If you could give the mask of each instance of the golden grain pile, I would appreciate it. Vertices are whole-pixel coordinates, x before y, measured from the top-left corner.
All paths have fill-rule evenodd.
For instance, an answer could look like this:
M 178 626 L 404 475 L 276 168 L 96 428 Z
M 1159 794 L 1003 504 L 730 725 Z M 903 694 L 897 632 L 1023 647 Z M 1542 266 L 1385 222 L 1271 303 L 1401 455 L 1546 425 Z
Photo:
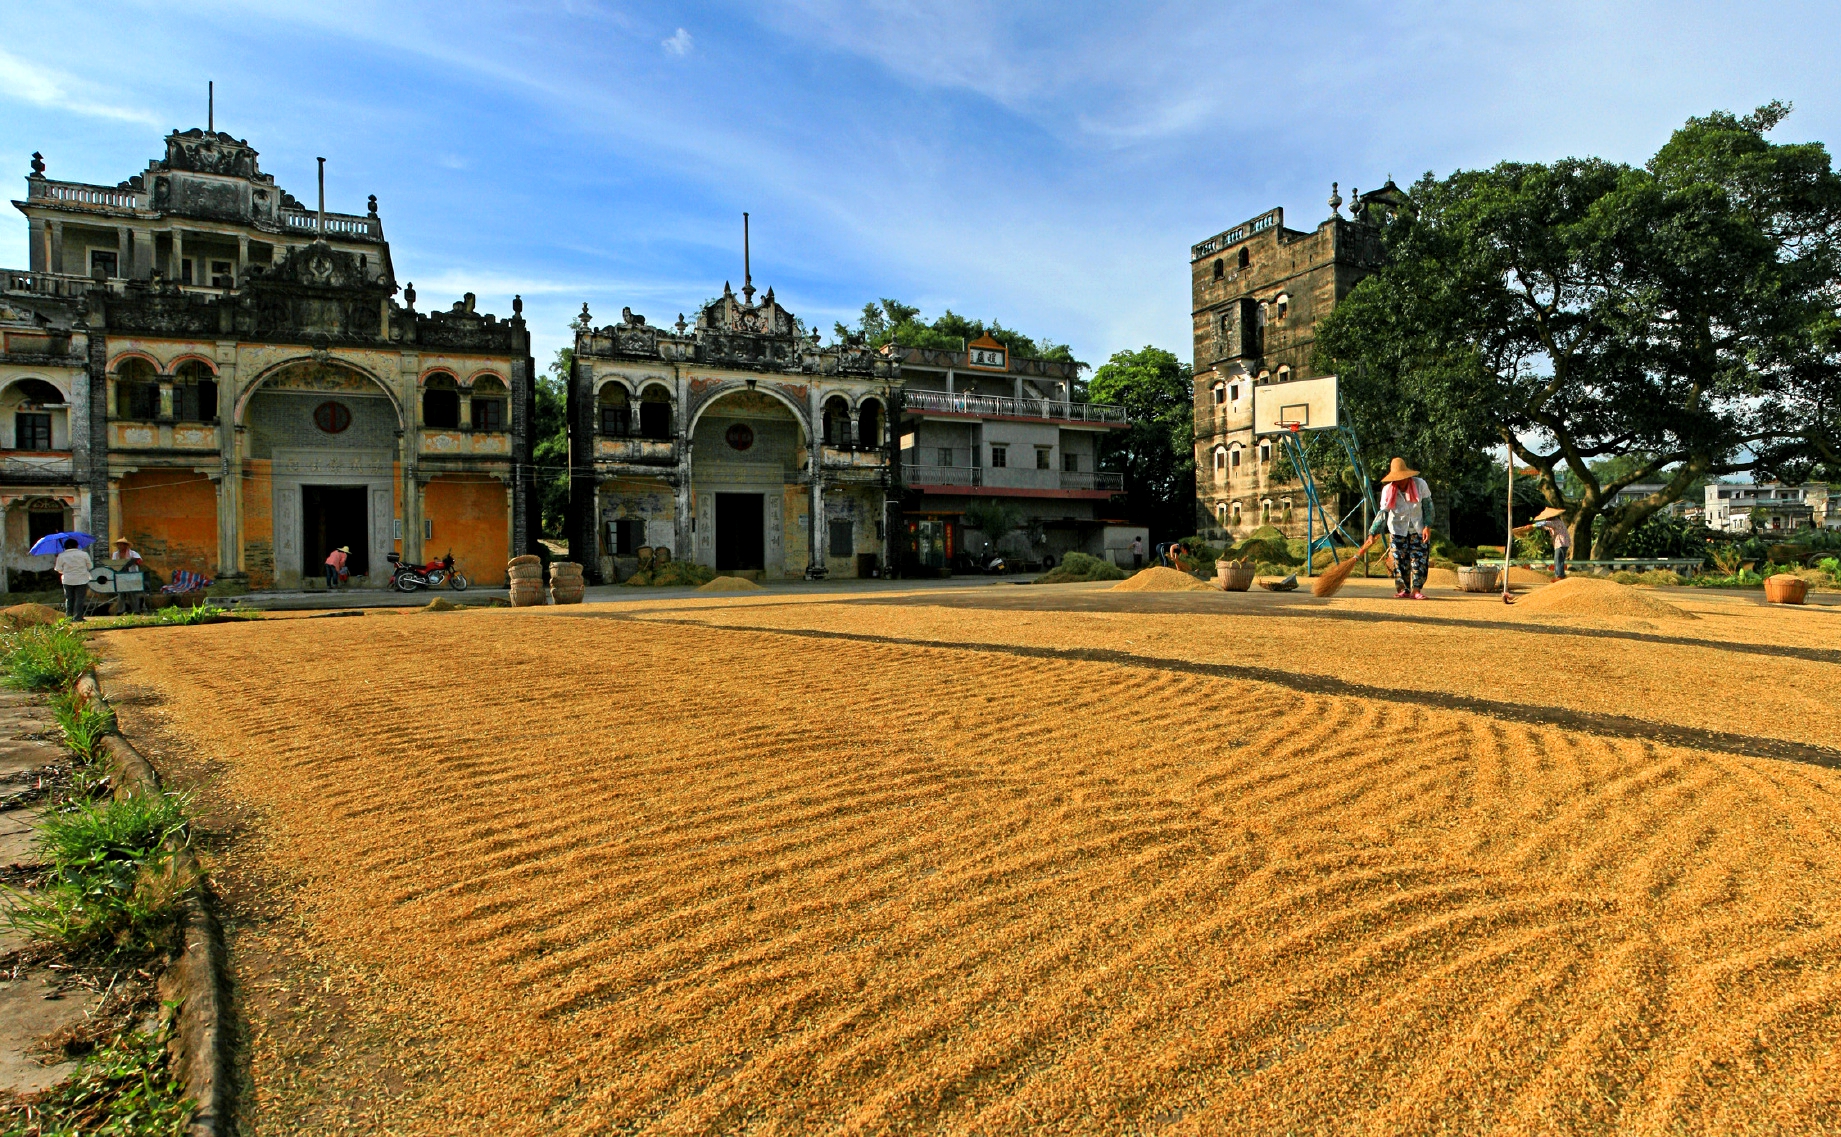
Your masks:
M 150 689 L 155 713 L 225 771 L 226 789 L 258 806 L 273 869 L 301 881 L 302 939 L 359 975 L 349 1011 L 436 1064 L 378 1124 L 399 1133 L 951 1131 L 956 1132 L 1802 1132 L 1833 1126 L 1841 1088 L 1841 778 L 1834 771 L 1504 723 L 1479 716 L 1110 663 L 504 610 L 425 622 L 398 616 L 174 629 L 104 637 L 113 673 Z M 1221 637 L 1220 617 L 947 611 L 916 602 L 723 607 L 720 618 L 843 626 L 882 636 L 923 625 L 1027 642 L 1068 635 L 1145 651 L 1145 635 Z M 404 655 L 469 661 L 419 682 L 286 665 L 304 658 L 394 659 Z M 1261 634 L 1298 659 L 1321 634 L 1308 621 L 1266 621 Z M 1398 659 L 1360 622 L 1340 628 L 1342 654 Z M 256 1113 L 290 1074 L 256 1043 Z M 691 601 L 659 617 L 715 611 Z
M 1622 616 L 1655 619 L 1696 619 L 1692 613 L 1666 601 L 1615 581 L 1573 575 L 1537 589 L 1517 604 L 1518 611 L 1525 614 L 1590 617 Z
M 1188 573 L 1164 566 L 1152 566 L 1137 572 L 1131 576 L 1110 586 L 1108 590 L 1130 592 L 1155 591 L 1197 591 L 1208 590 L 1210 586 Z
M 750 579 L 726 575 L 720 575 L 699 586 L 697 590 L 701 592 L 746 591 L 759 591 L 762 586 Z

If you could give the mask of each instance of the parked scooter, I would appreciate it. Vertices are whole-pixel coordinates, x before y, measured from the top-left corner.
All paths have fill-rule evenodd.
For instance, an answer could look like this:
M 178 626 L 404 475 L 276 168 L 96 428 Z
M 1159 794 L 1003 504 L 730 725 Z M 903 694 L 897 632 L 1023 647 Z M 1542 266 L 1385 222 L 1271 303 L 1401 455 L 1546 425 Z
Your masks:
M 395 553 L 387 554 L 387 559 L 392 565 L 392 587 L 401 592 L 411 592 L 424 588 L 434 589 L 444 584 L 457 591 L 468 589 L 470 580 L 455 567 L 455 563 L 450 550 L 442 559 L 419 566 L 405 562 Z

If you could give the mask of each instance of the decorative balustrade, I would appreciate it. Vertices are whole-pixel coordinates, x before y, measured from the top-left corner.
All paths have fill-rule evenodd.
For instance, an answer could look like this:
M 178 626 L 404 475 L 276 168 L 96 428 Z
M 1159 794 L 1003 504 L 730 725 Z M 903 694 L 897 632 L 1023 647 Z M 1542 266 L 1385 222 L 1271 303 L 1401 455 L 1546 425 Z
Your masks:
M 327 213 L 324 220 L 324 233 L 331 235 L 348 237 L 381 238 L 380 223 L 376 217 Z M 320 232 L 318 212 L 284 212 L 281 216 L 286 229 L 291 232 L 314 233 Z
M 28 193 L 29 198 L 48 199 L 76 204 L 91 205 L 125 209 L 133 209 L 139 206 L 138 196 L 135 191 L 119 188 L 43 180 L 32 180 Z
M 887 456 L 881 449 L 852 445 L 840 445 L 826 442 L 822 447 L 822 467 L 828 469 L 881 469 L 887 465 Z
M 677 443 L 673 440 L 665 440 L 601 435 L 597 437 L 595 452 L 597 459 L 652 465 L 674 465 L 677 460 Z
M 0 478 L 13 479 L 42 480 L 50 478 L 70 478 L 73 473 L 73 461 L 68 451 L 52 453 L 21 453 L 17 452 L 0 454 Z
M 0 290 L 48 296 L 79 296 L 95 284 L 89 278 L 72 274 L 62 274 L 21 270 L 0 269 Z
M 1129 421 L 1124 408 L 1116 405 L 1036 398 L 1017 399 L 1012 397 L 907 389 L 903 397 L 906 410 L 922 413 L 941 413 L 980 417 L 1034 418 L 1055 421 L 1092 422 L 1124 425 Z

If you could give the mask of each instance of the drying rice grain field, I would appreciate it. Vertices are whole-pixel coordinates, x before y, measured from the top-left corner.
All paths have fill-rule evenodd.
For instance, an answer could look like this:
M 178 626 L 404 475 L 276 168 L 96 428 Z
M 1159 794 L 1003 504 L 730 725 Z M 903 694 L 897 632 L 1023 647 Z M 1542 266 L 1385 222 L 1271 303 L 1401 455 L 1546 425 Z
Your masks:
M 229 917 L 245 1032 L 244 1132 L 547 1133 L 658 1132 L 1531 1133 L 1817 1132 L 1841 1126 L 1841 782 L 1831 612 L 1689 598 L 1701 620 L 1536 622 L 1490 601 L 1396 606 L 1359 581 L 1334 602 L 1247 595 L 989 589 L 807 601 L 769 593 L 569 609 L 400 614 L 115 633 L 100 640 L 126 728 L 183 769 L 223 822 L 212 856 Z

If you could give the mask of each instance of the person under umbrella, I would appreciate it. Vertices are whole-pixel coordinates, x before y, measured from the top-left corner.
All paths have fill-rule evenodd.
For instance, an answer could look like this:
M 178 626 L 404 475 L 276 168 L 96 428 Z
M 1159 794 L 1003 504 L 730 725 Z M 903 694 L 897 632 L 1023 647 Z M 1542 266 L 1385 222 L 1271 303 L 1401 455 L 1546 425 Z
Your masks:
M 1389 533 L 1392 542 L 1393 570 L 1397 588 L 1396 598 L 1425 599 L 1423 588 L 1429 572 L 1429 546 L 1431 499 L 1428 483 L 1416 471 L 1407 467 L 1403 459 L 1394 456 L 1388 473 L 1383 478 L 1379 510 L 1370 529 L 1371 534 Z
M 94 573 L 93 561 L 88 553 L 79 548 L 77 540 L 73 537 L 66 537 L 54 563 L 54 569 L 59 574 L 66 600 L 66 613 L 71 620 L 79 622 L 84 621 L 87 595 Z

